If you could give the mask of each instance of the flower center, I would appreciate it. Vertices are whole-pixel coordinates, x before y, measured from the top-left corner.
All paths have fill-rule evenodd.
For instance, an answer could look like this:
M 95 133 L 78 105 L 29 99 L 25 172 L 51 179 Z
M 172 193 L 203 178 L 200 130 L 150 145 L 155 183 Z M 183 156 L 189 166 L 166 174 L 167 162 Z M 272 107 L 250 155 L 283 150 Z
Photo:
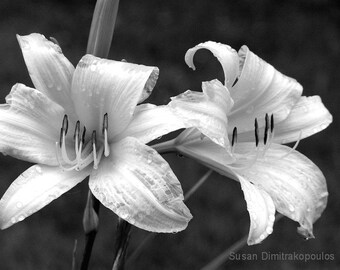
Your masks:
M 95 130 L 92 131 L 92 136 L 86 143 L 86 127 L 84 126 L 81 133 L 80 123 L 79 119 L 76 123 L 73 139 L 74 141 L 74 152 L 75 157 L 71 160 L 68 154 L 66 141 L 66 137 L 68 129 L 68 116 L 66 115 L 64 116 L 60 133 L 60 138 L 59 142 L 56 142 L 56 156 L 60 167 L 64 170 L 68 171 L 75 170 L 79 171 L 91 164 L 93 161 L 93 168 L 97 169 L 103 154 L 106 158 L 110 154 L 110 150 L 108 142 L 108 114 L 106 113 L 103 118 L 103 122 L 102 133 L 99 139 L 97 137 L 97 131 Z
M 274 115 L 272 114 L 269 120 L 269 117 L 267 113 L 265 116 L 265 122 L 263 138 L 263 143 L 260 142 L 258 122 L 255 117 L 254 126 L 255 148 L 245 153 L 239 154 L 241 153 L 235 153 L 235 149 L 237 145 L 237 127 L 234 127 L 232 135 L 231 146 L 232 144 L 231 150 L 232 154 L 236 157 L 236 162 L 231 166 L 237 170 L 243 170 L 248 169 L 254 165 L 259 158 L 263 158 L 273 142 L 274 138 Z M 291 154 L 297 147 L 301 138 L 302 133 L 301 130 L 298 139 L 293 147 L 285 154 L 277 158 L 279 160 L 284 158 Z

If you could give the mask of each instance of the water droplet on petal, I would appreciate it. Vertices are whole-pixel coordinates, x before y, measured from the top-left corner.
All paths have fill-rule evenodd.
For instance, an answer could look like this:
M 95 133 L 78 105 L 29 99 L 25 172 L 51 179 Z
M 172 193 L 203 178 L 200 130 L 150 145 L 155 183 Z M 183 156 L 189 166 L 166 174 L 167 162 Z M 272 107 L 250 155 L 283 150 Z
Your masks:
M 147 163 L 150 164 L 153 162 L 153 154 L 148 154 L 147 159 Z
M 42 168 L 41 167 L 37 165 L 35 168 L 38 173 L 42 173 Z
M 294 206 L 293 205 L 289 205 L 289 211 L 294 212 L 295 210 Z
M 123 208 L 120 213 L 119 213 L 121 218 L 123 219 L 127 219 L 129 217 L 129 213 L 125 210 Z
M 17 208 L 19 209 L 23 207 L 23 206 L 22 202 L 17 202 L 16 205 Z
M 266 231 L 269 235 L 270 234 L 273 232 L 273 228 L 269 227 L 266 229 Z

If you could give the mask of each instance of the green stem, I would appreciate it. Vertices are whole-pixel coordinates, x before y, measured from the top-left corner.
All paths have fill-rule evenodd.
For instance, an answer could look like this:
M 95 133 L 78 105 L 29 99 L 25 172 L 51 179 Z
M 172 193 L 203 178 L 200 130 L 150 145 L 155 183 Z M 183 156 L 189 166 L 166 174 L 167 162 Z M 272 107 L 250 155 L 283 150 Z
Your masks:
M 118 10 L 119 0 L 97 0 L 94 12 L 92 18 L 86 53 L 88 53 L 98 57 L 107 58 L 111 44 Z M 100 203 L 93 195 L 89 189 L 87 205 L 84 214 L 84 221 L 83 221 L 86 239 L 85 242 L 85 247 L 80 270 L 84 270 L 88 269 L 90 259 L 94 242 L 96 237 L 99 220 L 98 218 Z
M 175 139 L 174 139 L 167 141 L 150 146 L 158 152 L 158 153 L 163 154 L 172 153 L 177 152 L 175 145 Z
M 192 188 L 191 186 L 191 189 L 185 194 L 184 201 L 187 201 L 198 189 L 204 182 L 205 184 L 205 181 L 209 178 L 213 171 L 212 170 L 208 170 L 200 179 Z
M 85 247 L 83 255 L 83 257 L 80 270 L 87 270 L 91 256 L 92 251 L 97 232 L 97 228 L 94 228 L 89 231 L 85 231 L 85 238 L 86 236 L 85 243 Z M 98 216 L 99 215 L 100 203 L 93 195 L 90 190 L 88 196 L 88 198 L 89 198 L 87 202 L 86 208 L 90 207 L 95 212 L 94 214 Z
M 118 218 L 117 231 L 117 235 L 115 245 L 114 257 L 114 261 L 112 270 L 124 270 L 126 252 L 131 231 L 131 224 L 120 218 Z

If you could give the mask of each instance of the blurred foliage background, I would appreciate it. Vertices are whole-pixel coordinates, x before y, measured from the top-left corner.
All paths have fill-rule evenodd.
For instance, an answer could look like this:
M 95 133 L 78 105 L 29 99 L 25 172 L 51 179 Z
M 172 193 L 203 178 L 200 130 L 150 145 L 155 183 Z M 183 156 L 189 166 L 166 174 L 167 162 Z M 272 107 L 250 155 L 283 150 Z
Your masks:
M 261 252 L 312 254 L 334 254 L 334 260 L 303 261 L 229 260 L 220 269 L 337 269 L 340 265 L 340 232 L 339 228 L 340 188 L 339 180 L 340 146 L 339 134 L 340 72 L 340 5 L 338 1 L 324 0 L 277 1 L 263 0 L 166 1 L 156 0 L 143 1 L 131 0 L 121 0 L 110 58 L 158 66 L 161 72 L 157 85 L 149 101 L 158 104 L 167 103 L 170 97 L 189 89 L 200 91 L 202 81 L 217 78 L 224 80 L 220 65 L 209 52 L 200 51 L 194 59 L 198 70 L 194 72 L 183 63 L 186 50 L 201 42 L 212 40 L 228 44 L 237 50 L 244 43 L 254 52 L 285 74 L 295 78 L 303 85 L 305 95 L 319 95 L 334 117 L 334 122 L 328 129 L 301 142 L 298 149 L 316 163 L 325 174 L 329 189 L 329 204 L 321 218 L 316 222 L 314 232 L 316 239 L 305 241 L 296 232 L 297 223 L 285 218 L 275 224 L 273 233 L 262 244 L 243 248 L 238 254 L 257 254 L 261 258 Z M 178 234 L 159 235 L 149 242 L 136 260 L 128 262 L 127 269 L 199 269 L 248 232 L 249 228 L 249 219 L 242 193 L 238 183 L 214 173 L 209 179 L 187 203 L 194 217 L 185 231 Z M 1 0 L 0 5 L 0 92 L 1 104 L 14 83 L 20 82 L 32 86 L 15 35 L 36 32 L 57 38 L 65 54 L 75 66 L 85 51 L 95 1 L 67 0 Z M 87 183 L 83 182 L 66 194 L 26 220 L 0 233 L 0 269 L 71 269 L 72 253 L 75 239 L 78 239 L 77 260 L 80 261 L 84 242 L 82 230 L 82 214 L 87 192 Z M 95 243 L 90 269 L 111 269 L 116 223 L 116 215 L 102 207 L 100 215 L 100 229 Z M 188 190 L 208 169 L 190 160 L 173 155 L 167 155 L 168 160 L 182 183 L 184 191 Z M 0 195 L 23 170 L 31 165 L 6 156 L 0 156 Z M 137 229 L 133 229 L 129 249 L 130 254 L 148 233 Z

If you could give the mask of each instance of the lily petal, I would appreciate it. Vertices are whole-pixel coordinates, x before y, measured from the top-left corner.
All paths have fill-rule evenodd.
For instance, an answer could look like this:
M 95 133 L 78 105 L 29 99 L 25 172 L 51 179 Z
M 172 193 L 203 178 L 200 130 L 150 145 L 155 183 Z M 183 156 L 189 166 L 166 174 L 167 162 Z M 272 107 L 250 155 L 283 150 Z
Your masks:
M 293 107 L 300 98 L 302 91 L 302 86 L 295 80 L 284 75 L 250 51 L 246 46 L 242 46 L 239 52 L 242 69 L 239 79 L 229 92 L 235 103 L 233 109 L 228 116 L 230 133 L 234 127 L 237 127 L 239 132 L 243 132 L 253 130 L 254 123 L 254 119 L 257 118 L 260 124 L 264 125 L 265 114 L 274 114 L 277 123 L 285 119 L 289 114 Z
M 21 174 L 10 186 L 0 201 L 0 225 L 1 229 L 7 228 L 14 224 L 23 220 L 39 210 L 69 190 L 84 179 L 89 173 L 92 168 L 84 169 L 80 171 L 63 171 L 58 167 L 51 167 L 43 165 L 34 165 Z
M 301 226 L 298 231 L 308 238 L 313 237 L 313 223 L 320 217 L 326 206 L 328 194 L 325 178 L 321 171 L 315 164 L 302 154 L 284 145 L 272 144 L 263 157 L 259 157 L 253 166 L 237 173 L 250 182 L 266 191 L 270 195 L 273 200 L 277 210 L 279 212 L 295 221 L 299 222 Z M 249 143 L 241 143 L 237 146 L 245 149 L 249 148 Z
M 127 128 L 114 139 L 117 141 L 126 137 L 132 137 L 137 138 L 141 142 L 146 144 L 147 143 L 166 134 L 179 129 L 185 128 L 185 126 L 181 119 L 175 115 L 171 109 L 167 106 L 158 106 L 151 104 L 142 104 L 137 106 L 132 119 Z
M 300 138 L 301 139 L 308 137 L 325 129 L 332 121 L 332 116 L 327 109 L 323 104 L 319 96 L 306 97 L 304 95 L 294 107 L 287 118 L 283 121 L 279 123 L 275 126 L 275 134 L 274 141 L 280 143 L 287 143 L 296 141 Z
M 74 114 L 72 100 L 70 96 L 71 83 L 74 70 L 73 66 L 63 54 L 59 46 L 56 44 L 48 40 L 41 34 L 34 33 L 26 36 L 17 36 L 29 73 L 35 88 L 45 94 L 52 100 L 56 102 L 65 108 L 69 114 Z
M 212 52 L 214 56 L 218 59 L 222 66 L 224 72 L 225 80 L 225 84 L 229 90 L 235 81 L 239 74 L 239 60 L 237 52 L 229 46 L 224 44 L 209 41 L 200 44 L 188 50 L 185 55 L 185 61 L 189 67 L 195 70 L 195 66 L 193 62 L 193 58 L 197 50 L 202 49 L 206 49 Z
M 248 245 L 252 245 L 257 244 L 263 241 L 268 235 L 272 233 L 273 229 L 273 225 L 275 220 L 275 206 L 272 199 L 265 191 L 258 187 L 257 187 L 242 177 L 243 176 L 238 175 L 239 180 L 244 194 L 245 199 L 247 203 L 247 209 L 249 213 L 250 217 L 250 227 L 248 239 Z
M 101 202 L 105 206 L 110 209 L 123 219 L 138 227 L 149 231 L 158 232 L 177 232 L 185 229 L 189 221 L 192 217 L 188 209 L 183 202 L 183 193 L 179 182 L 167 163 L 157 152 L 150 147 L 143 144 L 134 138 L 129 137 L 111 145 L 111 153 L 109 157 L 102 160 L 98 169 L 93 171 L 90 177 L 89 185 L 92 192 Z
M 63 108 L 39 91 L 21 84 L 15 84 L 6 99 L 7 104 L 0 105 L 0 151 L 5 154 L 8 154 L 16 158 L 31 162 L 52 165 L 58 165 L 55 150 L 55 142 L 59 141 L 60 126 L 65 112 Z
M 168 104 L 178 116 L 182 118 L 182 120 L 186 125 L 186 127 L 194 127 L 201 131 L 206 136 L 216 143 L 224 147 L 229 145 L 227 126 L 227 114 L 233 105 L 233 101 L 230 96 L 228 89 L 217 80 L 215 80 L 208 82 L 203 82 L 202 85 L 203 92 L 195 92 L 189 90 L 175 97 L 172 97 L 172 101 Z
M 85 125 L 88 130 L 93 130 L 102 131 L 103 119 L 104 114 L 108 113 L 109 125 L 109 140 L 124 130 L 130 122 L 137 103 L 152 91 L 153 86 L 155 85 L 158 74 L 158 68 L 99 58 L 91 55 L 85 55 L 81 60 L 77 66 L 73 77 L 72 86 L 72 97 L 75 102 L 75 108 L 81 122 Z

